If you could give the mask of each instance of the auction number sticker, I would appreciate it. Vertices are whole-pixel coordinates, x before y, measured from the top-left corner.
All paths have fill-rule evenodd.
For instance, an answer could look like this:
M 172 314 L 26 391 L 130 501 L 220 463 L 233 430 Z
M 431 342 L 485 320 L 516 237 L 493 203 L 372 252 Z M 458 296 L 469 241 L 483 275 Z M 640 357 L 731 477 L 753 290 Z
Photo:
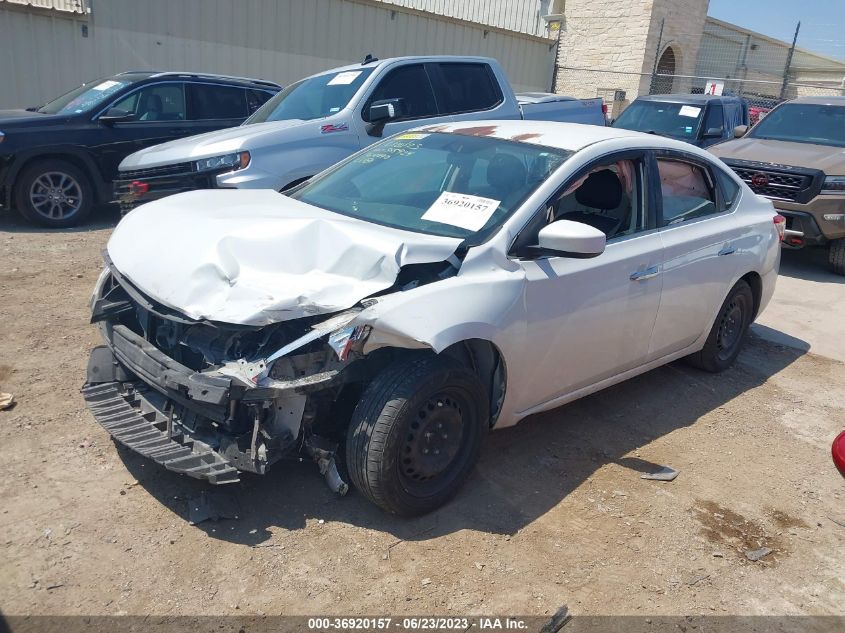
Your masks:
M 701 113 L 701 108 L 692 106 L 685 106 L 687 105 L 681 107 L 679 112 L 680 116 L 691 117 L 696 117 Z
M 485 225 L 500 204 L 499 200 L 470 195 L 444 191 L 421 217 L 421 219 L 459 227 L 472 231 L 478 231 Z
M 337 74 L 329 81 L 327 85 L 348 85 L 354 82 L 357 77 L 360 76 L 362 71 L 346 71 Z

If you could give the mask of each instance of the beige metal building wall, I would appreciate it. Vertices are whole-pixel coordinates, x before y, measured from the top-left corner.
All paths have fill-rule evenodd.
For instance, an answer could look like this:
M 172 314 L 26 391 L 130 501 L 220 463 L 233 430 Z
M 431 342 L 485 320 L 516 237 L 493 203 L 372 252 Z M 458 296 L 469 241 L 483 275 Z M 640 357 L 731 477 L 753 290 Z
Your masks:
M 309 74 L 339 65 L 357 62 L 368 52 L 380 57 L 414 54 L 463 54 L 495 57 L 501 62 L 517 90 L 548 90 L 554 62 L 553 42 L 548 39 L 398 6 L 390 7 L 372 0 L 88 0 L 90 14 L 74 16 L 54 10 L 25 7 L 0 0 L 0 38 L 3 54 L 0 58 L 0 108 L 37 105 L 88 80 L 130 69 L 184 70 L 259 77 L 287 84 Z

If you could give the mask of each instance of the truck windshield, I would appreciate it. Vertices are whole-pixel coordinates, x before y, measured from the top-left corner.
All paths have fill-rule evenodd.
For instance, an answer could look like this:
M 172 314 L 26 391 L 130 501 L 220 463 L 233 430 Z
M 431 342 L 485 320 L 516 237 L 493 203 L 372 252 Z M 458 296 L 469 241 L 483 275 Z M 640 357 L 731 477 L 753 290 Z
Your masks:
M 793 103 L 777 107 L 751 129 L 746 137 L 845 147 L 845 106 Z
M 295 199 L 344 215 L 405 230 L 461 238 L 473 237 L 475 242 L 496 231 L 505 219 L 556 169 L 573 153 L 565 150 L 487 137 L 468 136 L 457 133 L 408 132 L 397 135 L 376 144 L 328 170 L 291 195 Z
M 87 111 L 99 105 L 112 95 L 127 86 L 132 82 L 121 77 L 113 77 L 87 83 L 38 108 L 37 112 L 47 114 L 75 114 Z
M 243 124 L 296 119 L 309 120 L 326 117 L 336 113 L 345 108 L 373 69 L 368 67 L 358 70 L 344 71 L 311 77 L 290 85 L 269 100 L 248 119 Z
M 662 135 L 684 140 L 695 138 L 699 128 L 704 108 L 700 105 L 651 101 L 635 101 L 623 111 L 621 115 L 613 122 L 614 127 Z

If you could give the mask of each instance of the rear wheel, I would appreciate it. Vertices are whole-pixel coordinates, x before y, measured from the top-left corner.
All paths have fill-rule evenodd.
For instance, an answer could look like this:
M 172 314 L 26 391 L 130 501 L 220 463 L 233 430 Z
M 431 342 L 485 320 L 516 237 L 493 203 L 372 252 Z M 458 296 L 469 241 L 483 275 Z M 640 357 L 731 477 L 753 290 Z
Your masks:
M 831 269 L 837 274 L 841 275 L 845 275 L 845 238 L 832 241 L 829 246 L 829 261 Z
M 420 515 L 436 509 L 453 497 L 465 481 L 477 461 L 489 423 L 489 403 L 484 387 L 476 375 L 452 359 L 432 355 L 401 360 L 384 369 L 366 389 L 352 416 L 346 443 L 346 462 L 351 482 L 367 498 L 389 512 L 406 516 Z
M 691 364 L 703 370 L 715 373 L 723 371 L 732 365 L 739 353 L 744 342 L 753 317 L 754 301 L 750 286 L 745 281 L 741 280 L 732 288 L 720 309 L 703 349 L 686 358 Z
M 33 223 L 52 228 L 61 228 L 77 225 L 89 215 L 94 205 L 94 191 L 89 179 L 84 172 L 69 162 L 56 159 L 39 161 L 25 168 L 18 177 L 15 190 L 15 203 L 18 210 L 24 217 Z

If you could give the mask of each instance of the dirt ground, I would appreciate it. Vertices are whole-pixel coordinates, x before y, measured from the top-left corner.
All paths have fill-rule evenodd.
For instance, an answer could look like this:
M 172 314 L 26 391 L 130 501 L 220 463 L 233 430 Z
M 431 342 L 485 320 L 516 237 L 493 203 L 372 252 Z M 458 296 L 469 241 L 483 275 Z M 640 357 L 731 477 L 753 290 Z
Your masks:
M 829 445 L 845 424 L 845 364 L 753 336 L 733 369 L 715 377 L 676 363 L 490 436 L 480 465 L 457 499 L 436 513 L 412 521 L 389 517 L 355 494 L 335 499 L 311 463 L 281 463 L 266 478 L 250 477 L 225 491 L 176 475 L 116 447 L 88 413 L 80 396 L 89 349 L 99 341 L 88 320 L 88 302 L 111 226 L 107 221 L 81 230 L 42 232 L 0 215 L 0 391 L 14 392 L 18 405 L 0 413 L 0 607 L 5 614 L 548 614 L 565 604 L 573 614 L 845 614 L 845 481 L 832 465 Z M 216 502 L 234 501 L 238 518 L 189 524 L 187 500 L 205 489 Z M 658 463 L 681 470 L 671 484 L 639 478 Z M 764 547 L 773 552 L 754 563 L 744 551 Z

